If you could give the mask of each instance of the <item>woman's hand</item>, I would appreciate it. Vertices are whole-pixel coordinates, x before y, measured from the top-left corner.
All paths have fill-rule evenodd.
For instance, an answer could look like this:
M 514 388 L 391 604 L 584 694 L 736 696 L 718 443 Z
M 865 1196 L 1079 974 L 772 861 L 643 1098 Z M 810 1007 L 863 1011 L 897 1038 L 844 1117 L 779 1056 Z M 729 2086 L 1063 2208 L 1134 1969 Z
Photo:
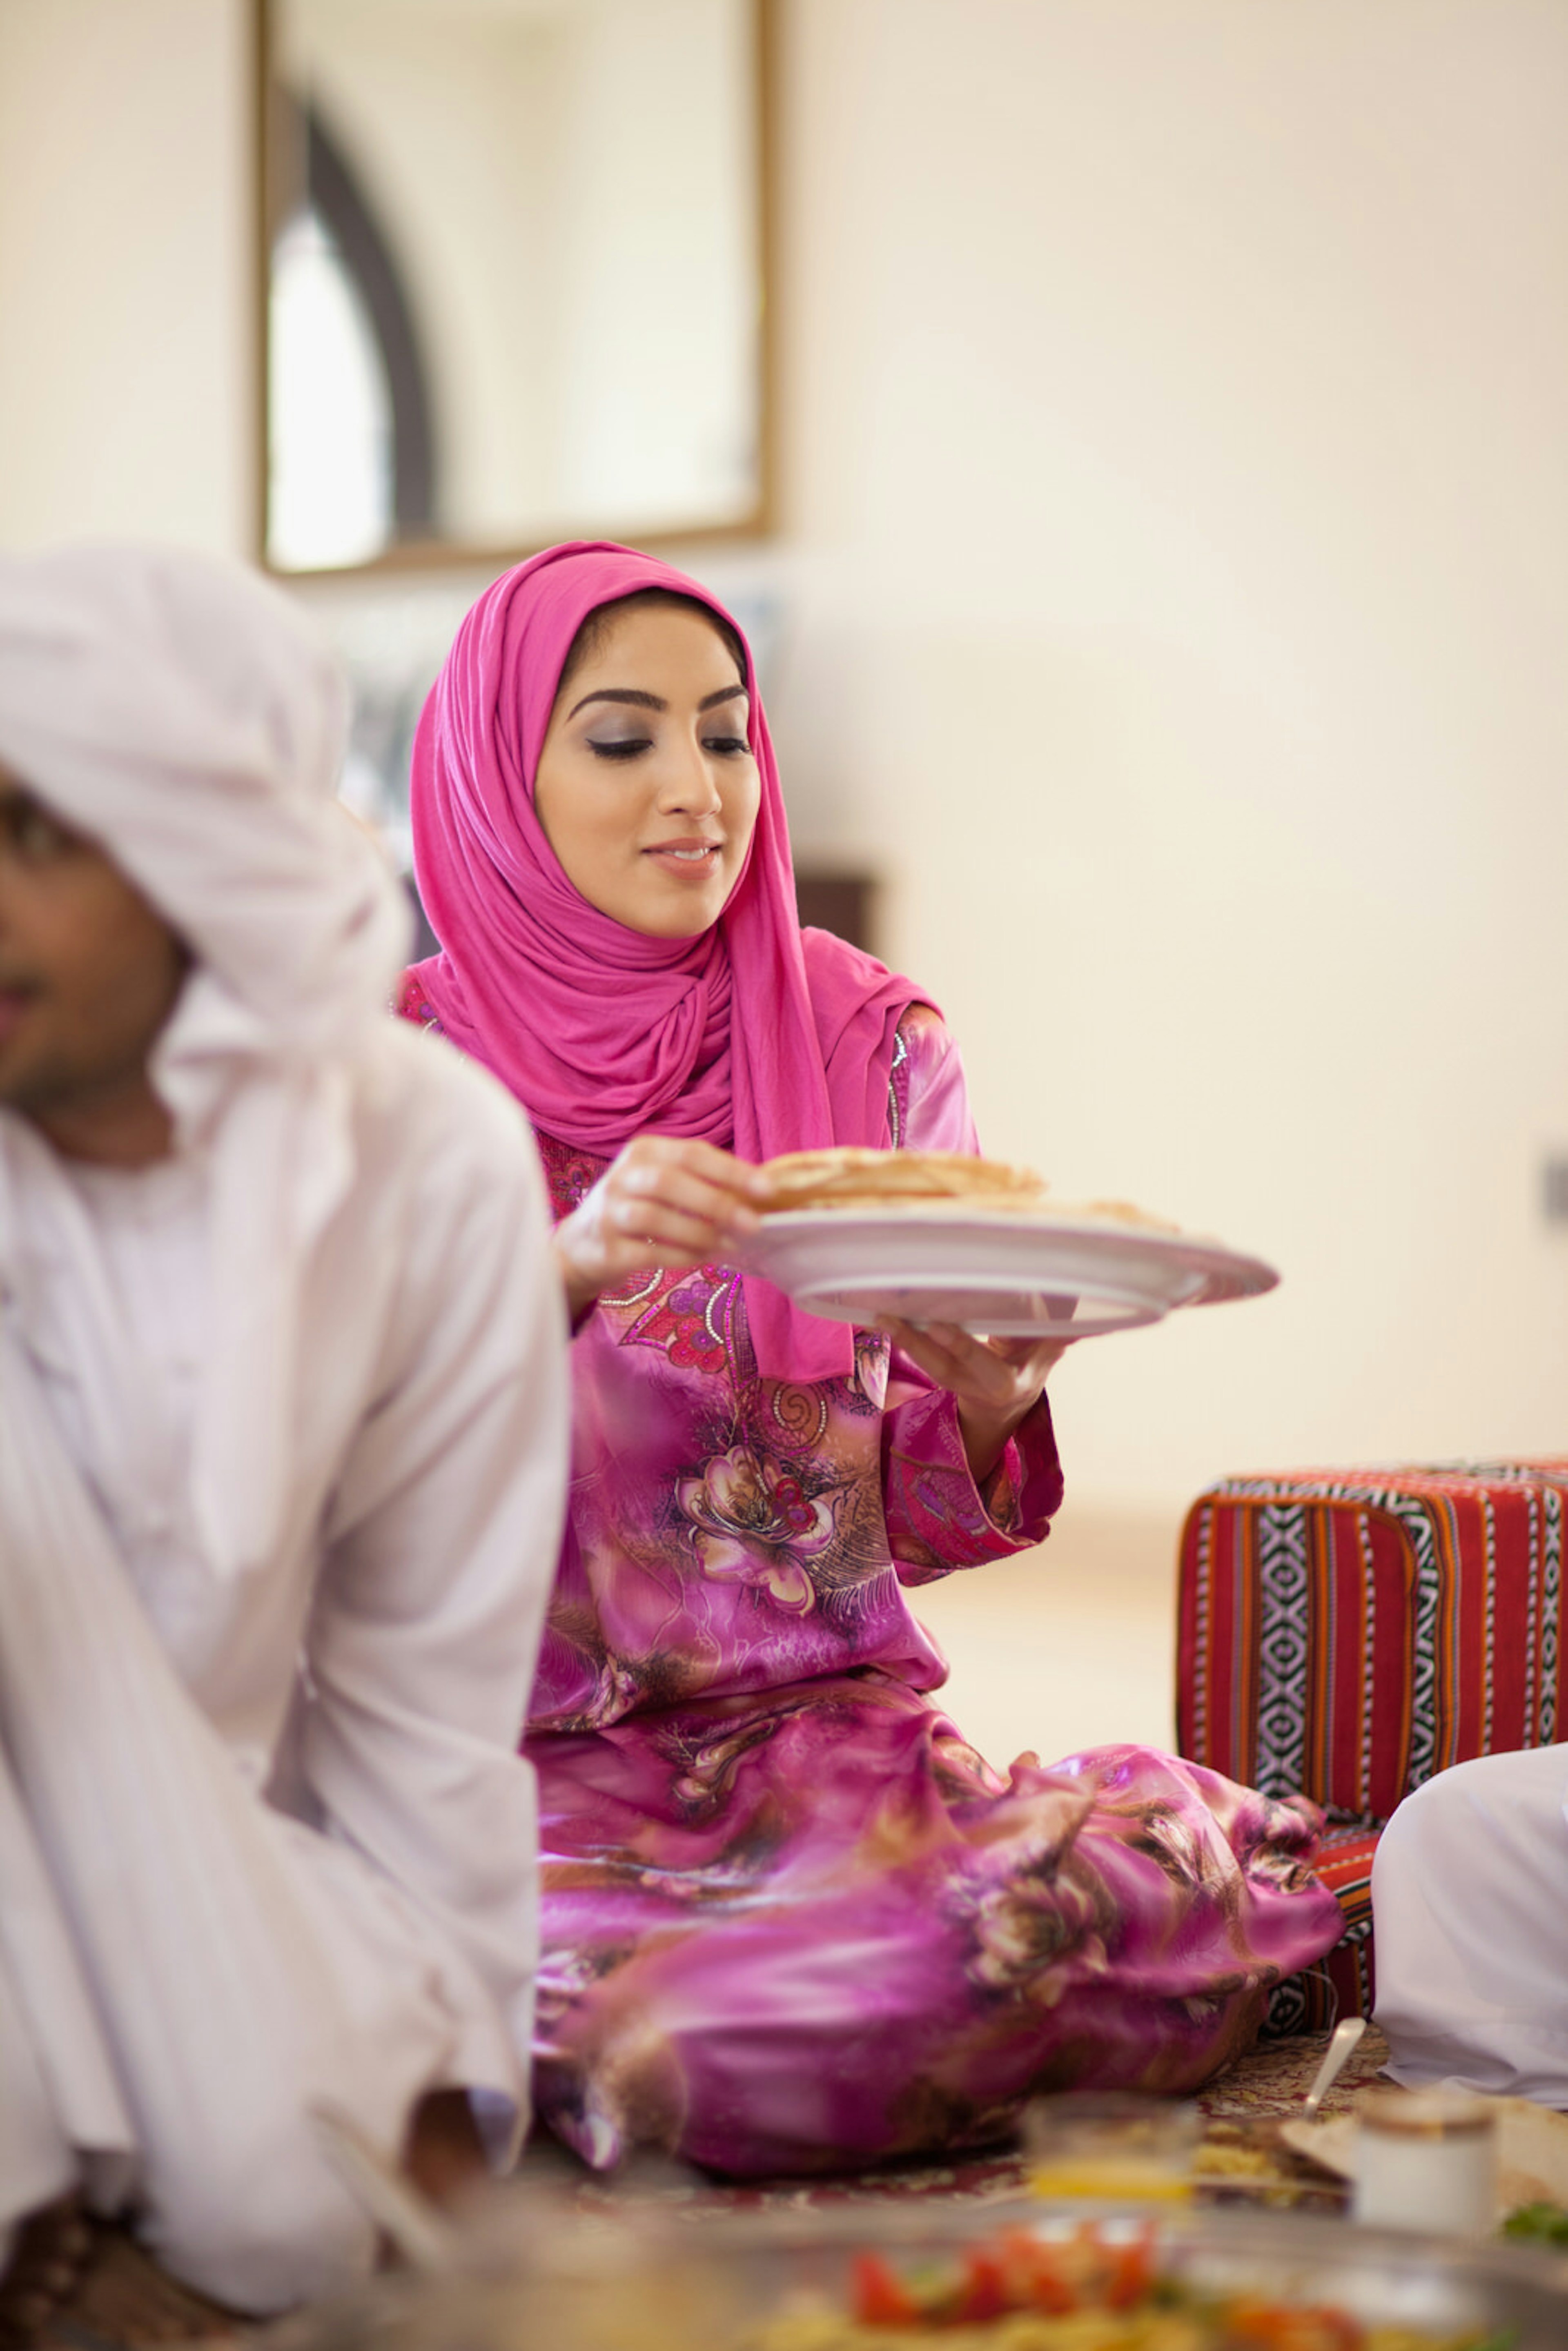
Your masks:
M 959 1427 L 970 1469 L 977 1486 L 983 1485 L 997 1467 L 1009 1438 L 1042 1395 L 1049 1372 L 1065 1352 L 1068 1342 L 1051 1339 L 987 1339 L 971 1334 L 959 1326 L 939 1322 L 915 1326 L 890 1317 L 882 1324 L 902 1351 L 940 1387 L 951 1392 L 957 1402 Z
M 576 1209 L 557 1227 L 553 1239 L 573 1326 L 604 1290 L 612 1290 L 637 1272 L 661 1269 L 682 1270 L 715 1259 L 732 1259 L 737 1244 L 756 1231 L 759 1219 L 757 1204 L 767 1196 L 767 1184 L 757 1168 L 706 1143 L 645 1134 L 628 1144 Z

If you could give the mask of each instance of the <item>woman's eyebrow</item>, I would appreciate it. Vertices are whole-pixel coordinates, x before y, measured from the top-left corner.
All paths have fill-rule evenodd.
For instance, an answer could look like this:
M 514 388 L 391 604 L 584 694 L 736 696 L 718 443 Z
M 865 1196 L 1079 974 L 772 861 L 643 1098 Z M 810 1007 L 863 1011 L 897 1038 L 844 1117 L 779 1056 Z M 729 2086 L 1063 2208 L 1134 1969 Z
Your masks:
M 636 689 L 600 689 L 586 695 L 568 713 L 569 720 L 591 703 L 601 701 L 646 708 L 658 712 L 667 711 L 669 705 L 664 698 L 647 691 Z M 698 711 L 706 711 L 735 696 L 747 697 L 749 689 L 739 680 L 708 695 L 699 702 Z
M 569 712 L 569 719 L 593 702 L 601 701 L 643 707 L 661 712 L 666 710 L 668 705 L 664 699 L 649 692 L 634 689 L 601 689 L 586 695 Z

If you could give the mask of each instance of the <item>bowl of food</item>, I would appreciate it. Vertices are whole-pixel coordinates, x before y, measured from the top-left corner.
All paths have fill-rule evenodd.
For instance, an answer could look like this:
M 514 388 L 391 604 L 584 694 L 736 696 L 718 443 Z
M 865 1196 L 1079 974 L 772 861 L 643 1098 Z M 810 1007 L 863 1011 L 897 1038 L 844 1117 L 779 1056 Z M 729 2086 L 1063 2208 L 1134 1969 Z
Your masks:
M 1558 2351 L 1568 2339 L 1568 2260 L 1540 2248 L 1458 2242 L 1358 2229 L 1338 2220 L 1222 2211 L 1065 2209 L 1037 2201 L 1003 2206 L 882 2203 L 751 2216 L 687 2193 L 539 2220 L 503 2198 L 474 2229 L 452 2274 L 392 2281 L 290 2327 L 287 2351 Z

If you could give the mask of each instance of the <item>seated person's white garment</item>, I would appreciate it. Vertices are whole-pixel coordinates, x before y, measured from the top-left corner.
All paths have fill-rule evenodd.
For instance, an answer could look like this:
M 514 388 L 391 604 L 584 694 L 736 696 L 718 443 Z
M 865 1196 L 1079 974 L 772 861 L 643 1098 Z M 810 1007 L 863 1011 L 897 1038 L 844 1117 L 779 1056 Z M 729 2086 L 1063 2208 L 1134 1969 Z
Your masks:
M 516 1752 L 559 1533 L 566 1454 L 564 1337 L 537 1155 L 515 1105 L 479 1071 L 384 1012 L 405 917 L 374 851 L 329 799 L 341 730 L 336 680 L 282 601 L 239 573 L 189 559 L 105 550 L 0 565 L 0 761 L 64 820 L 99 841 L 192 949 L 193 967 L 151 1066 L 175 1122 L 175 1153 L 141 1171 L 91 1168 L 59 1157 L 19 1112 L 0 1108 L 0 2228 L 76 2181 L 109 2203 L 129 2195 L 150 2245 L 188 2281 L 247 2310 L 278 2309 L 369 2264 L 372 2236 L 317 2148 L 308 2109 L 329 2100 L 393 2154 L 420 2096 L 444 2087 L 477 2092 L 505 2149 L 524 2122 L 535 1938 L 536 1841 L 532 1775 Z
M 1393 2078 L 1408 2087 L 1448 2085 L 1568 2107 L 1568 1746 L 1559 1745 L 1469 1761 L 1437 1774 L 1401 1803 L 1379 1842 L 1372 1880 L 1376 1965 L 1375 2021 L 1388 2036 Z

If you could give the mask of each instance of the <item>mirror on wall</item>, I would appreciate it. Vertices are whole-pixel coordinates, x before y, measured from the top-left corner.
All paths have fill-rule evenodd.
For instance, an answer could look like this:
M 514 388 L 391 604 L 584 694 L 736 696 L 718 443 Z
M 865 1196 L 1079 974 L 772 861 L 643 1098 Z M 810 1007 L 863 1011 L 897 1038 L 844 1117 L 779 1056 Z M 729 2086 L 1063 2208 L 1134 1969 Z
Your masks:
M 266 444 L 263 552 L 272 569 L 293 573 L 434 562 L 501 562 L 566 535 L 653 539 L 756 530 L 766 522 L 766 72 L 769 0 L 256 0 L 264 112 L 262 215 Z

